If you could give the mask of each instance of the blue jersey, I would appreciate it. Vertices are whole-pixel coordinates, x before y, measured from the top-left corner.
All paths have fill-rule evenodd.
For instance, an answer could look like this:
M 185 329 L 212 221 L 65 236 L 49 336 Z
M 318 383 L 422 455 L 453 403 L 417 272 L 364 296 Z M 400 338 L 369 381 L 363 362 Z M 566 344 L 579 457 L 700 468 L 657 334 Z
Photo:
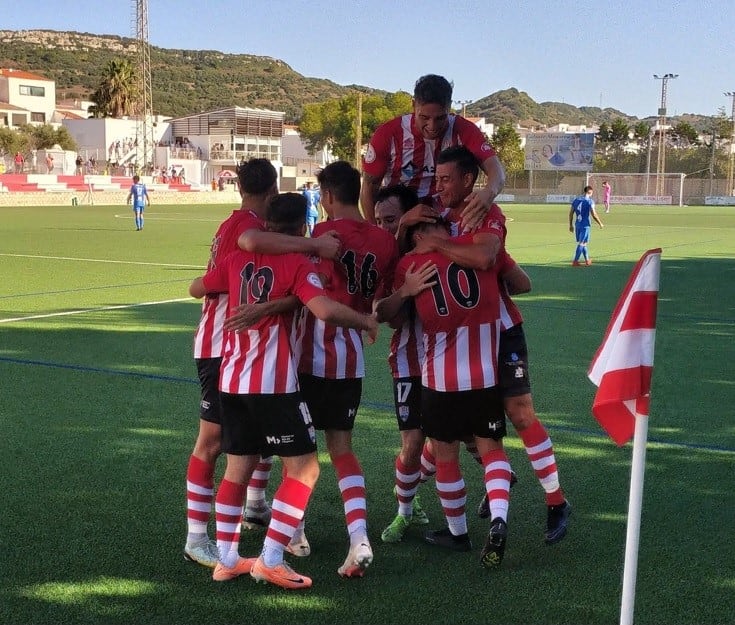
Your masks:
M 575 214 L 575 225 L 577 228 L 584 227 L 591 227 L 590 215 L 595 205 L 594 200 L 586 196 L 579 196 L 572 203 L 572 208 Z
M 130 194 L 133 200 L 133 206 L 138 207 L 145 207 L 145 200 L 148 196 L 147 191 L 145 184 L 139 182 L 132 185 L 130 190 Z
M 302 192 L 307 201 L 307 211 L 314 213 L 318 213 L 318 205 L 320 201 L 320 194 L 319 190 L 315 189 L 306 189 Z

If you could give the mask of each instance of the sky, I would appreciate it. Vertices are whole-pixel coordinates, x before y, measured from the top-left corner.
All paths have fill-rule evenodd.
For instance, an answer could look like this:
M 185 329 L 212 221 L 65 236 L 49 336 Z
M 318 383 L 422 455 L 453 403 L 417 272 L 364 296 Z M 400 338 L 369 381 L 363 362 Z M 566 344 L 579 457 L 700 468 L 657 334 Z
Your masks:
M 730 117 L 733 100 L 723 92 L 735 92 L 735 5 L 732 0 L 575 0 L 505 0 L 408 1 L 404 0 L 291 0 L 148 0 L 149 44 L 164 48 L 219 50 L 226 53 L 262 55 L 279 59 L 304 76 L 328 79 L 340 85 L 356 84 L 393 92 L 400 90 L 412 93 L 415 80 L 426 73 L 441 74 L 453 82 L 455 102 L 473 101 L 513 86 L 538 102 L 555 101 L 574 105 L 611 107 L 640 118 L 656 115 L 661 102 L 662 82 L 653 75 L 678 74 L 667 85 L 668 116 L 690 113 L 715 116 L 721 108 Z M 64 0 L 26 0 L 3 3 L 0 30 L 43 29 L 134 36 L 135 0 L 98 0 L 69 4 Z

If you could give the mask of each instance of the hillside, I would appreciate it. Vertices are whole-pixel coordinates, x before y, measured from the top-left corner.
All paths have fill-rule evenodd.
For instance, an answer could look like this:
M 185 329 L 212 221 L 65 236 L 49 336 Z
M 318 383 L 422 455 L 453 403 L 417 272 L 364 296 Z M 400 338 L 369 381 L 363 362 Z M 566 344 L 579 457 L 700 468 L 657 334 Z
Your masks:
M 151 46 L 151 69 L 154 109 L 157 114 L 176 116 L 234 105 L 284 111 L 288 121 L 298 120 L 304 104 L 342 96 L 350 91 L 350 87 L 338 85 L 328 80 L 303 77 L 282 61 L 269 57 L 241 54 L 225 54 L 217 51 L 164 49 Z M 99 84 L 102 69 L 110 60 L 125 57 L 135 60 L 135 41 L 131 38 L 83 33 L 48 31 L 14 31 L 0 30 L 0 66 L 31 71 L 55 80 L 57 88 L 57 98 L 87 99 Z M 355 87 L 366 92 L 376 91 L 368 88 Z
M 631 123 L 635 123 L 637 118 L 629 116 L 622 112 L 611 108 L 601 109 L 597 107 L 577 107 L 569 104 L 553 102 L 537 103 L 526 93 L 514 88 L 510 88 L 492 94 L 473 103 L 467 107 L 468 114 L 483 116 L 496 124 L 511 123 L 521 120 L 525 122 L 533 121 L 540 125 L 551 126 L 560 123 L 566 123 L 574 125 L 584 124 L 589 125 L 598 124 L 605 121 L 609 122 L 617 118 L 622 118 Z
M 275 58 L 244 54 L 228 54 L 211 50 L 163 49 L 151 45 L 151 66 L 154 112 L 169 116 L 179 116 L 234 105 L 284 111 L 288 122 L 297 122 L 305 104 L 343 96 L 356 89 L 368 93 L 383 93 L 379 90 L 357 85 L 339 85 L 329 80 L 306 77 L 294 71 L 288 64 Z M 86 99 L 98 87 L 103 67 L 111 60 L 125 57 L 135 60 L 135 40 L 125 37 L 45 30 L 12 31 L 0 29 L 0 67 L 23 69 L 56 80 L 58 99 Z M 632 124 L 639 120 L 613 108 L 577 107 L 566 103 L 550 102 L 537 103 L 524 92 L 513 87 L 491 94 L 467 106 L 467 115 L 486 117 L 487 121 L 495 124 L 533 121 L 545 127 L 560 123 L 593 125 L 621 118 Z M 695 115 L 681 116 L 700 131 L 712 127 L 711 118 Z

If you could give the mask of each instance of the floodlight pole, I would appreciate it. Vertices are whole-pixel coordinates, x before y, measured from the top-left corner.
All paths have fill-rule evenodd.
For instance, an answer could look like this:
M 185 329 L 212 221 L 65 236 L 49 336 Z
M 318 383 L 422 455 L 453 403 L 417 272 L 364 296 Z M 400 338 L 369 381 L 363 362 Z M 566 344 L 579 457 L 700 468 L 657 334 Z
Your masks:
M 665 155 L 665 141 L 666 129 L 665 129 L 667 113 L 666 109 L 667 89 L 668 80 L 677 78 L 678 74 L 667 73 L 661 76 L 654 74 L 654 78 L 662 81 L 661 102 L 658 112 L 659 124 L 659 134 L 658 149 L 657 168 L 656 197 L 663 195 L 664 191 Z
M 461 107 L 461 115 L 462 117 L 466 117 L 466 107 L 467 105 L 472 103 L 474 101 L 470 100 L 457 100 L 453 102 L 456 106 Z
M 731 123 L 732 121 L 731 136 L 729 150 L 729 159 L 726 192 L 726 196 L 735 195 L 735 187 L 733 183 L 735 154 L 734 150 L 735 146 L 735 92 L 724 92 L 724 94 L 732 99 L 732 104 Z

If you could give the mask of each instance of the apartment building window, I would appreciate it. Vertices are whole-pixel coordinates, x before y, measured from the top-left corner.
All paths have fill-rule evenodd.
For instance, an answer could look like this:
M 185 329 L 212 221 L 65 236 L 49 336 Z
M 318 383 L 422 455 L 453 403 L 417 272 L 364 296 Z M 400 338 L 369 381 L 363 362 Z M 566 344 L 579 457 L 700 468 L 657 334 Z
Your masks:
M 23 85 L 19 85 L 20 95 L 27 96 L 32 96 L 45 97 L 45 87 L 37 86 Z
M 11 116 L 13 126 L 20 126 L 24 124 L 28 123 L 28 119 L 26 115 L 20 114 L 12 114 L 12 118 Z
M 42 112 L 31 112 L 31 121 L 33 122 L 37 122 L 44 123 L 45 121 L 45 114 Z

